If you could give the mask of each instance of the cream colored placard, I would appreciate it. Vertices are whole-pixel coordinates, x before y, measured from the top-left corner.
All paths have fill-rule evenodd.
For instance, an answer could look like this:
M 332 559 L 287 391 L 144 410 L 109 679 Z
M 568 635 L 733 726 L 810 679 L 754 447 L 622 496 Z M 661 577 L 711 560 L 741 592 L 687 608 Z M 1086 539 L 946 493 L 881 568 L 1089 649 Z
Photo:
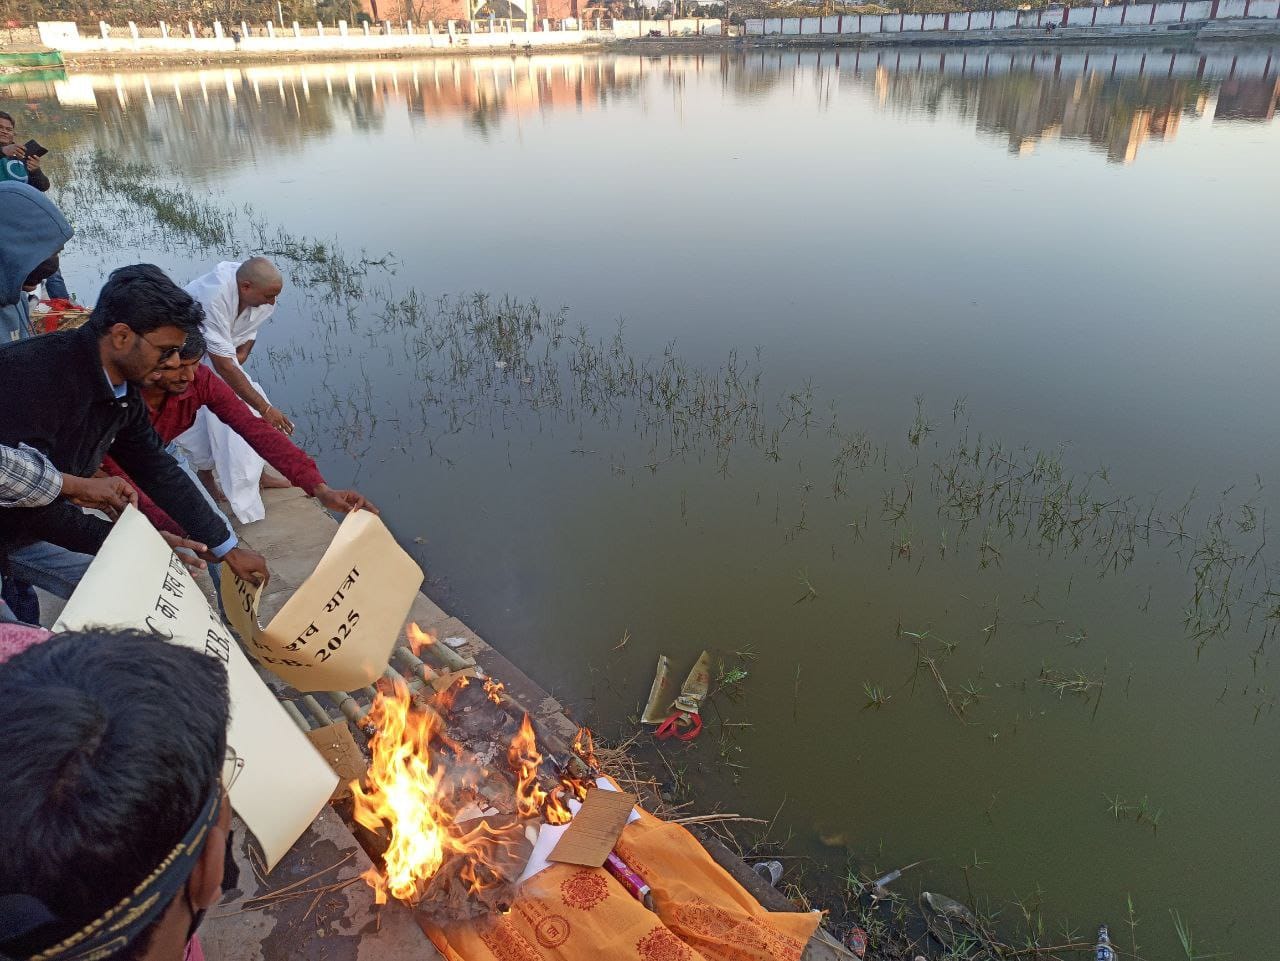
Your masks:
M 351 691 L 370 684 L 383 674 L 424 576 L 420 568 L 396 541 L 377 515 L 363 510 L 348 514 L 315 569 L 265 628 L 258 623 L 260 589 L 244 583 L 224 564 L 222 578 L 222 596 L 230 623 L 259 662 L 300 692 Z
M 54 626 L 55 631 L 81 630 L 91 626 L 126 627 L 152 631 L 221 660 L 228 670 L 231 706 L 228 742 L 243 765 L 229 790 L 233 808 L 257 838 L 270 870 L 308 827 L 332 794 L 338 777 L 292 721 L 214 612 L 182 563 L 141 513 L 129 506 L 117 522 Z M 179 687 L 190 680 L 176 676 L 171 682 Z

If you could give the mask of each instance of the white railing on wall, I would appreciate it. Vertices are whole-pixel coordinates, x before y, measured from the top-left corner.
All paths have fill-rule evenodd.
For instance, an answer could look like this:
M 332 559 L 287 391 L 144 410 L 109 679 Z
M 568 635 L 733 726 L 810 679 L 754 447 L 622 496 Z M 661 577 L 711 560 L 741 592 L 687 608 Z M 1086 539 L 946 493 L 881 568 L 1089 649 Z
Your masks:
M 100 22 L 96 35 L 83 35 L 75 22 L 41 22 L 37 24 L 42 45 L 68 53 L 148 51 L 271 52 L 337 50 L 378 50 L 422 48 L 534 46 L 568 45 L 613 37 L 606 20 L 600 28 L 575 20 L 489 18 L 476 20 L 349 24 L 341 20 L 336 24 L 293 22 L 287 25 L 239 22 L 231 26 L 218 21 L 206 25 L 190 21 L 145 26 L 131 21 L 122 25 Z
M 1155 25 L 1233 19 L 1280 19 L 1280 0 L 1167 0 L 1167 2 L 1122 4 L 1106 7 L 1086 7 L 1025 10 L 976 11 L 945 14 L 911 14 L 853 15 L 818 17 L 747 19 L 744 32 L 749 35 L 807 36 L 938 31 L 952 32 L 1071 27 L 1150 27 Z

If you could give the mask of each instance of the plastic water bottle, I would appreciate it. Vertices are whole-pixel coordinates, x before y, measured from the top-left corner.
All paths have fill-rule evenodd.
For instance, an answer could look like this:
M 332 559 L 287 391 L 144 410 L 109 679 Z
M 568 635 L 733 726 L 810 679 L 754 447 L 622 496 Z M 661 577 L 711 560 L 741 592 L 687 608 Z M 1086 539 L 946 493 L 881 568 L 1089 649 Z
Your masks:
M 1099 927 L 1098 939 L 1096 947 L 1096 961 L 1116 961 L 1117 957 L 1115 952 L 1112 947 L 1107 926 L 1104 924 Z

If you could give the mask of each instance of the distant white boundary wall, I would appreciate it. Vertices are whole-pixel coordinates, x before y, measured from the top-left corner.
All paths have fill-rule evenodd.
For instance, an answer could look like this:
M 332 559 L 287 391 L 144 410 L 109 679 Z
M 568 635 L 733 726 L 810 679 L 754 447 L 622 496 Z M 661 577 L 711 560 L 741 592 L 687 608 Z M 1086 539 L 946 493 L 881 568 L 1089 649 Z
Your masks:
M 612 20 L 609 29 L 615 39 L 632 39 L 654 35 L 663 37 L 672 36 L 682 37 L 695 36 L 722 36 L 722 21 L 718 19 L 694 18 L 680 19 L 638 20 Z
M 1179 78 L 1263 80 L 1280 77 L 1280 57 L 1274 57 L 1269 48 L 1239 49 L 1235 44 L 1222 47 L 1203 45 L 1193 50 L 1166 50 L 1146 46 L 1112 47 L 1069 46 L 1050 50 L 1019 46 L 941 48 L 921 45 L 907 48 L 890 45 L 878 45 L 847 50 L 836 65 L 857 72 L 884 69 L 961 77 L 987 78 L 1016 74 L 1069 77 L 1099 75 L 1108 79 L 1149 77 L 1162 79 Z M 781 64 L 783 51 L 776 52 Z
M 980 11 L 944 14 L 901 14 L 755 19 L 745 21 L 745 35 L 807 36 L 851 34 L 875 34 L 930 31 L 946 32 L 991 31 L 1026 29 L 1114 27 L 1149 28 L 1153 26 L 1238 19 L 1280 20 L 1280 0 L 1171 0 L 1167 2 L 1053 9 Z
M 491 20 L 397 25 L 385 24 L 354 28 L 341 21 L 338 27 L 316 24 L 305 27 L 295 23 L 284 29 L 274 24 L 236 25 L 234 30 L 218 22 L 200 27 L 188 23 L 142 28 L 132 22 L 121 27 L 102 23 L 99 36 L 83 36 L 74 22 L 38 22 L 41 44 L 66 54 L 93 53 L 299 53 L 383 52 L 446 49 L 501 49 L 515 47 L 555 47 L 614 40 L 613 31 L 586 29 L 577 24 L 540 21 L 530 30 L 522 20 Z

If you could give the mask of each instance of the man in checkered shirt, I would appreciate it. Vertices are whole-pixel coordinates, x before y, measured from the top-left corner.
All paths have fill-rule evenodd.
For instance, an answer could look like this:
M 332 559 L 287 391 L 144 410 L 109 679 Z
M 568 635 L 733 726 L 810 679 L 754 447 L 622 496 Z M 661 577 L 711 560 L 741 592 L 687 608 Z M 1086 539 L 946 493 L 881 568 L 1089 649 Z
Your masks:
M 126 483 L 117 478 L 107 477 L 87 479 L 61 473 L 38 451 L 24 444 L 17 448 L 0 445 L 0 508 L 33 508 L 48 505 L 61 495 L 82 506 L 115 511 L 122 508 L 127 503 L 137 504 L 136 492 Z M 0 600 L 0 622 L 13 622 L 19 620 L 5 600 Z
M 0 508 L 40 507 L 50 503 L 62 492 L 63 481 L 62 476 L 44 456 L 34 449 L 25 445 L 18 448 L 0 445 Z

